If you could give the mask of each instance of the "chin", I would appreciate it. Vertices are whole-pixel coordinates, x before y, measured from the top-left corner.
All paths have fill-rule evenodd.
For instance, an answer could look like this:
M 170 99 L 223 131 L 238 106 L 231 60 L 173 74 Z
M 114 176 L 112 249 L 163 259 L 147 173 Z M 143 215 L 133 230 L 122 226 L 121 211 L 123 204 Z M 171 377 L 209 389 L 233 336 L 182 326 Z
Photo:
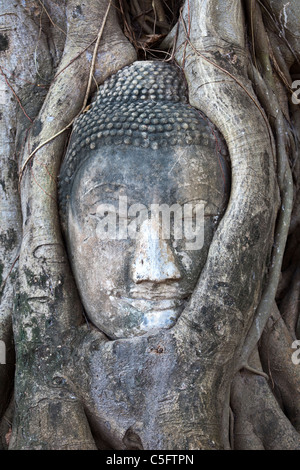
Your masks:
M 184 308 L 184 304 L 174 309 L 157 311 L 157 310 L 152 311 L 148 312 L 144 315 L 143 321 L 139 327 L 146 332 L 153 330 L 151 329 L 168 328 L 166 329 L 173 327 L 178 319 Z

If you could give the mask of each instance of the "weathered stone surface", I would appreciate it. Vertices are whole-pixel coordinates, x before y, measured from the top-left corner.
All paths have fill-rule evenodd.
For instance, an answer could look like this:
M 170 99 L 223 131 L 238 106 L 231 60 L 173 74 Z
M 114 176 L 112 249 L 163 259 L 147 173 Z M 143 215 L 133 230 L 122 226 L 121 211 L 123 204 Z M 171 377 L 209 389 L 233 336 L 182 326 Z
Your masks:
M 200 145 L 209 148 L 226 155 L 227 152 L 222 139 L 215 126 L 198 110 L 187 104 L 187 88 L 180 70 L 169 64 L 151 61 L 143 62 L 138 61 L 124 68 L 107 80 L 99 89 L 96 100 L 88 111 L 80 116 L 75 122 L 67 153 L 60 172 L 60 208 L 65 212 L 71 184 L 77 169 L 85 160 L 91 156 L 94 150 L 108 146 L 126 145 L 155 150 L 172 146 Z
M 138 62 L 119 72 L 100 88 L 97 98 L 88 112 L 77 120 L 66 157 L 61 170 L 60 195 L 62 214 L 71 263 L 83 305 L 90 320 L 110 338 L 117 339 L 143 334 L 155 328 L 169 328 L 173 326 L 188 302 L 207 258 L 208 249 L 218 222 L 226 206 L 229 187 L 229 180 L 221 137 L 213 125 L 195 109 L 186 104 L 186 88 L 177 69 L 167 64 L 156 62 Z

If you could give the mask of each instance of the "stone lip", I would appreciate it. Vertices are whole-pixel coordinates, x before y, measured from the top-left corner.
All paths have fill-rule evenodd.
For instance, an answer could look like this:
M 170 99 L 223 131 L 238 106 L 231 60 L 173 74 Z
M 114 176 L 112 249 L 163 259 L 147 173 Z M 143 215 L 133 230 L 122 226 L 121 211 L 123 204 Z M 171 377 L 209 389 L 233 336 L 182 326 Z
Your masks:
M 136 298 L 120 297 L 120 300 L 126 303 L 135 308 L 144 311 L 142 312 L 147 312 L 154 309 L 158 311 L 169 310 L 174 309 L 178 307 L 183 303 L 185 298 L 165 298 L 160 300 L 147 298 Z
M 175 325 L 178 319 L 187 305 L 189 298 L 160 301 L 160 302 L 145 300 L 139 300 L 136 304 L 135 299 L 128 299 L 124 297 L 111 299 L 112 304 L 122 306 L 123 316 L 119 317 L 116 310 L 114 315 L 101 316 L 89 315 L 89 318 L 97 327 L 101 331 L 111 339 L 124 339 L 144 335 L 155 329 L 169 329 Z

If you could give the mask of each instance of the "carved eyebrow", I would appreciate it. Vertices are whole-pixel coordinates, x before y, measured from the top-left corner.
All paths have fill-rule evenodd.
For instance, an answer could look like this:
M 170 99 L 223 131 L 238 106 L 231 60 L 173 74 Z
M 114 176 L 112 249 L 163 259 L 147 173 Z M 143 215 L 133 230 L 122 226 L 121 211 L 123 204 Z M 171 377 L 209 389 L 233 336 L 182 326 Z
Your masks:
M 143 190 L 141 193 L 141 188 L 138 188 L 134 185 L 124 185 L 120 183 L 98 183 L 84 192 L 83 199 L 92 193 L 95 192 L 94 198 L 92 195 L 92 200 L 91 207 L 108 200 L 108 199 L 117 202 L 119 201 L 119 197 L 127 197 L 127 201 L 128 205 L 135 204 L 137 195 L 141 196 L 144 192 Z M 122 189 L 122 193 L 120 192 Z

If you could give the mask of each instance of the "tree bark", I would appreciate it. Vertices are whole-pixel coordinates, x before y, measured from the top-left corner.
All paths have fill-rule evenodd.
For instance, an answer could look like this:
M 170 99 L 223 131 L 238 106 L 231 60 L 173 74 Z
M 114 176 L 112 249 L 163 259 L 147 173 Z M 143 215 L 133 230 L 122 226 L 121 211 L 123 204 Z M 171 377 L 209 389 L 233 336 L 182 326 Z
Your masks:
M 297 2 L 204 0 L 184 0 L 176 25 L 160 46 L 159 59 L 168 47 L 173 60 L 182 68 L 189 88 L 189 102 L 214 123 L 224 136 L 230 154 L 232 187 L 228 207 L 211 244 L 207 260 L 189 304 L 175 326 L 171 330 L 153 332 L 133 339 L 111 341 L 85 320 L 62 237 L 57 205 L 57 177 L 74 119 L 85 110 L 88 100 L 105 79 L 133 61 L 143 52 L 149 59 L 151 40 L 164 37 L 169 14 L 160 2 L 141 2 L 149 18 L 138 17 L 142 35 L 137 42 L 136 20 L 124 2 L 58 0 L 15 2 L 0 0 L 1 143 L 0 186 L 1 227 L 0 232 L 0 338 L 7 346 L 7 364 L 0 367 L 0 430 L 2 447 L 12 449 L 167 449 L 299 449 L 299 371 L 291 361 L 291 344 L 299 335 L 299 309 L 294 300 L 299 298 L 298 258 L 291 255 L 299 237 L 299 134 L 299 109 L 291 103 L 292 75 L 299 70 L 299 28 L 300 12 Z M 153 30 L 149 26 L 157 14 L 159 23 Z M 133 39 L 134 47 L 122 32 L 122 18 L 127 37 Z M 179 3 L 169 1 L 174 11 L 178 11 Z M 294 274 L 295 278 L 290 291 L 289 284 Z

